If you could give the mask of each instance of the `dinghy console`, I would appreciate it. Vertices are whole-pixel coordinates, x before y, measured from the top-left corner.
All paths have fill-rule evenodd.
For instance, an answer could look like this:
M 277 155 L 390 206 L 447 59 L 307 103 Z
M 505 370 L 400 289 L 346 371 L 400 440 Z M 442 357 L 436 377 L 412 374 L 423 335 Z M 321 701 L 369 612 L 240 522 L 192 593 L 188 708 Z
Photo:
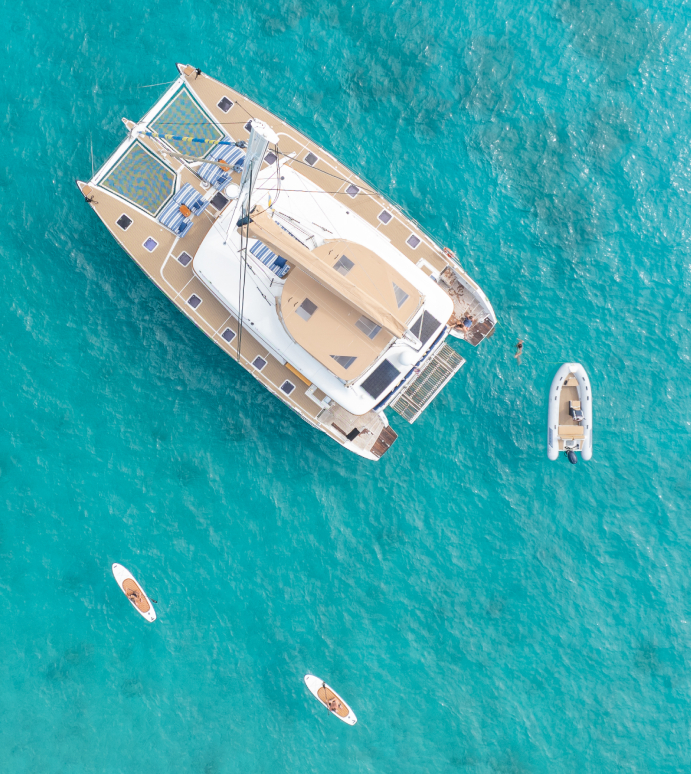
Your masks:
M 572 419 L 577 422 L 582 422 L 584 418 L 584 413 L 581 407 L 581 401 L 569 401 L 569 413 Z

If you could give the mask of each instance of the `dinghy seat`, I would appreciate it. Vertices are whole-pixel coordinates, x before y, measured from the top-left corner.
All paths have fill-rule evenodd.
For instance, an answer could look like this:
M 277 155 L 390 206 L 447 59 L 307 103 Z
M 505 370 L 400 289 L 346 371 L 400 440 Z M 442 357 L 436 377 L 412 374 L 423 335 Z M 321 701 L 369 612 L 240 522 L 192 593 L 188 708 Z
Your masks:
M 573 420 L 577 422 L 581 422 L 584 418 L 584 414 L 581 408 L 581 401 L 569 401 L 569 413 Z
M 584 438 L 584 428 L 579 425 L 558 425 L 558 434 L 561 439 L 580 439 Z
M 205 163 L 198 169 L 198 175 L 212 186 L 218 189 L 222 188 L 231 181 L 231 174 L 230 170 L 241 170 L 245 157 L 244 151 L 234 145 L 217 145 L 207 156 L 208 160 L 223 162 L 230 168 L 226 170 L 215 164 Z M 231 137 L 224 137 L 224 141 L 231 141 Z

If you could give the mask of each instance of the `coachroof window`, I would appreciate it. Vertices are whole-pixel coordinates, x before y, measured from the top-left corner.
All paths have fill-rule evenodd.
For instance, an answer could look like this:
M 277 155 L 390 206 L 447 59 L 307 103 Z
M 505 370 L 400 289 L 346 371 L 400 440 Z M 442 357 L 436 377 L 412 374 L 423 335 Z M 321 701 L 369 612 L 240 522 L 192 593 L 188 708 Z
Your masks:
M 344 276 L 347 275 L 354 266 L 354 263 L 346 255 L 342 255 L 334 266 L 335 271 Z
M 378 325 L 365 316 L 363 314 L 354 325 L 371 339 L 374 339 L 381 330 L 381 326 Z
M 305 298 L 301 304 L 296 311 L 296 314 L 306 321 L 309 321 L 311 317 L 317 309 L 317 306 L 313 302 L 306 298 Z
M 354 363 L 357 358 L 352 356 L 340 356 L 330 355 L 340 366 L 346 370 Z
M 406 302 L 409 297 L 410 296 L 406 293 L 399 287 L 394 283 L 392 283 L 395 295 L 398 308 L 400 308 Z

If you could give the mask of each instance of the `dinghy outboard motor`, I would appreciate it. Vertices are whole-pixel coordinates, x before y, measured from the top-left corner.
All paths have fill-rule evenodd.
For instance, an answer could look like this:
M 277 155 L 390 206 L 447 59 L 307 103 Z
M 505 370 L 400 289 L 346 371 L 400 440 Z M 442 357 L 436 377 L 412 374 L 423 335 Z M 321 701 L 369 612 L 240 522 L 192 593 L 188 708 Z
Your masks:
M 572 450 L 567 450 L 566 452 L 565 450 L 565 455 L 571 464 L 577 464 L 577 458 L 575 452 Z

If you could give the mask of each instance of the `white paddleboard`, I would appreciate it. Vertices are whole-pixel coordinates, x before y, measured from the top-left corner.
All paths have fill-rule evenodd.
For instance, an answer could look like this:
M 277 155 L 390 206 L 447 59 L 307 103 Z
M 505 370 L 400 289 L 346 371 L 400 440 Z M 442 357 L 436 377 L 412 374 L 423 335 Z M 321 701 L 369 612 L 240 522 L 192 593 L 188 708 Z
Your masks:
M 304 679 L 307 686 L 310 691 L 321 704 L 328 709 L 330 713 L 334 715 L 344 722 L 350 725 L 355 725 L 357 719 L 353 711 L 337 693 L 321 679 L 313 675 L 307 674 Z M 335 704 L 332 703 L 332 708 L 327 705 L 335 699 Z
M 112 571 L 115 578 L 124 594 L 128 597 L 134 608 L 149 622 L 153 622 L 156 618 L 156 614 L 151 601 L 143 590 L 140 585 L 128 570 L 120 564 L 114 563 L 112 566 Z

